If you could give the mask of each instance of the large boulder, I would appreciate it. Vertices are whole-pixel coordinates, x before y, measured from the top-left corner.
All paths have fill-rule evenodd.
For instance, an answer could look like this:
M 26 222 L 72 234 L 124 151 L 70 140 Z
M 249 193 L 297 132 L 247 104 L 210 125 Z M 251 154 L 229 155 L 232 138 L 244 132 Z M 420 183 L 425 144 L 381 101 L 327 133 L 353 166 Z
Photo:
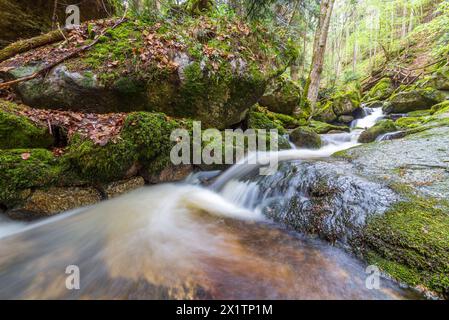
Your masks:
M 449 121 L 444 116 L 440 116 L 403 138 L 376 144 L 365 144 L 338 154 L 338 156 L 347 159 L 352 166 L 351 172 L 371 180 L 387 184 L 401 199 L 397 202 L 391 199 L 388 210 L 384 214 L 375 216 L 368 220 L 361 243 L 368 263 L 376 265 L 396 279 L 414 286 L 425 287 L 447 298 L 449 297 L 449 238 L 446 233 L 449 228 L 449 208 L 447 202 L 449 195 L 449 173 L 447 169 L 447 147 L 449 143 Z
M 424 79 L 429 87 L 431 87 L 440 90 L 449 91 L 449 67 L 447 66 L 439 69 L 430 76 L 428 78 Z
M 365 95 L 364 100 L 367 101 L 380 101 L 388 99 L 393 93 L 394 92 L 394 88 L 392 80 L 389 78 L 383 78 Z
M 334 111 L 333 107 L 333 103 L 332 101 L 328 101 L 322 106 L 318 105 L 318 109 L 316 113 L 312 116 L 314 120 L 326 123 L 331 123 L 337 120 L 337 116 Z
M 293 143 L 299 148 L 312 149 L 319 149 L 322 145 L 322 141 L 320 137 L 316 132 L 311 129 L 307 127 L 301 127 L 296 129 L 290 133 L 290 138 Z
M 123 127 L 104 144 L 95 142 L 80 132 L 72 133 L 68 138 L 68 145 L 54 151 L 44 150 L 40 139 L 28 139 L 21 150 L 9 144 L 6 149 L 0 149 L 0 206 L 16 217 L 30 218 L 51 215 L 81 205 L 93 203 L 84 200 L 85 190 L 90 188 L 99 189 L 102 197 L 108 197 L 142 184 L 143 179 L 138 177 L 146 178 L 148 183 L 153 183 L 156 176 L 160 176 L 166 181 L 174 180 L 181 175 L 171 173 L 176 171 L 170 160 L 170 152 L 176 142 L 171 141 L 170 136 L 174 129 L 181 128 L 191 130 L 191 121 L 175 121 L 162 114 L 143 112 L 131 113 L 125 117 Z M 22 136 L 29 130 L 29 126 L 40 128 L 26 117 L 13 114 L 18 111 L 14 107 L 8 115 L 28 124 L 24 126 L 16 126 L 16 136 Z M 10 134 L 0 131 L 0 140 L 3 141 Z M 64 200 L 58 208 L 58 197 Z M 61 128 L 67 132 L 67 128 Z M 32 210 L 33 205 L 36 209 Z
M 429 109 L 433 106 L 446 100 L 444 94 L 439 91 L 432 88 L 419 89 L 409 88 L 405 91 L 399 92 L 391 97 L 384 106 L 383 109 L 387 114 L 396 113 L 407 113 L 413 111 Z
M 360 99 L 360 93 L 355 91 L 349 91 L 351 92 L 337 94 L 337 95 L 333 97 L 333 110 L 336 116 L 351 115 L 359 109 L 361 104 Z
M 36 108 L 54 108 L 89 112 L 150 111 L 163 112 L 170 116 L 201 120 L 204 127 L 228 128 L 244 119 L 248 109 L 262 97 L 268 81 L 283 71 L 294 52 L 289 50 L 274 54 L 264 49 L 279 47 L 268 32 L 253 31 L 241 21 L 213 21 L 204 16 L 203 27 L 209 30 L 209 37 L 199 37 L 196 27 L 182 20 L 175 23 L 169 23 L 163 20 L 153 24 L 146 24 L 139 21 L 128 21 L 111 30 L 114 20 L 105 25 L 94 22 L 83 25 L 80 31 L 86 42 L 107 30 L 98 43 L 79 57 L 67 61 L 50 70 L 46 76 L 21 83 L 15 88 L 25 103 Z M 15 79 L 29 75 L 42 68 L 50 55 L 53 59 L 64 57 L 66 51 L 76 50 L 76 45 L 68 41 L 62 51 L 53 45 L 35 50 L 32 59 L 10 60 L 0 64 L 7 72 L 4 78 Z M 234 24 L 238 24 L 240 28 L 233 28 Z
M 271 83 L 267 88 L 263 97 L 259 100 L 259 104 L 264 107 L 273 112 L 278 113 L 289 115 L 292 115 L 298 107 L 300 103 L 301 95 L 301 87 L 297 84 L 291 80 L 283 76 L 281 76 Z

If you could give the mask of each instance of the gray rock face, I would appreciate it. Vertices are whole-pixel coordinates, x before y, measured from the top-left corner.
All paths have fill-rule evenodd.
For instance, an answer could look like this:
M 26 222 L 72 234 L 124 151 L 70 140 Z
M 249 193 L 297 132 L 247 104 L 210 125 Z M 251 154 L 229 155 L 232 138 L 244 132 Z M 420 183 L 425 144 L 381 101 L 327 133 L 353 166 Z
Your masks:
M 398 199 L 394 192 L 383 184 L 369 181 L 362 177 L 350 174 L 353 169 L 352 165 L 344 161 L 295 162 L 282 163 L 276 174 L 270 176 L 249 178 L 248 180 L 255 184 L 257 192 L 251 193 L 257 195 L 257 200 L 253 201 L 267 216 L 300 232 L 314 234 L 333 242 L 338 241 L 347 246 L 360 235 L 369 217 L 383 213 L 388 207 Z
M 399 139 L 373 144 L 367 144 L 346 151 L 344 154 L 351 162 L 355 167 L 356 172 L 361 175 L 390 183 L 399 183 L 408 185 L 430 196 L 446 199 L 449 198 L 449 128 L 448 126 L 428 130 Z
M 144 95 L 136 89 L 135 92 L 126 92 L 126 85 L 131 86 L 134 82 L 130 79 L 121 79 L 117 81 L 114 86 L 107 88 L 101 85 L 97 79 L 97 76 L 91 72 L 87 71 L 81 73 L 68 71 L 66 66 L 63 64 L 51 70 L 49 74 L 44 78 L 38 78 L 25 82 L 20 83 L 16 89 L 25 104 L 34 107 L 42 107 L 58 109 L 67 109 L 76 111 L 105 113 L 112 112 L 140 110 L 144 108 L 140 107 L 144 101 Z M 27 76 L 38 70 L 41 66 L 37 65 L 36 66 L 19 68 L 11 71 L 11 75 L 15 78 Z

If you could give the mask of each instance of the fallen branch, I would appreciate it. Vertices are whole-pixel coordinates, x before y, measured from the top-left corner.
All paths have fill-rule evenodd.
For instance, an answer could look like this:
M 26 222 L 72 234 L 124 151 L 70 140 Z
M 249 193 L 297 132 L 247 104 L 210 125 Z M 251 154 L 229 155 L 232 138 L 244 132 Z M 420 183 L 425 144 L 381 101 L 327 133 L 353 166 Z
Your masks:
M 31 38 L 26 40 L 22 40 L 11 44 L 5 48 L 0 51 L 0 62 L 1 62 L 21 53 L 26 52 L 35 48 L 63 40 L 65 37 L 65 30 L 55 30 L 46 34 Z
M 61 63 L 78 55 L 83 52 L 88 50 L 94 46 L 108 31 L 116 28 L 127 20 L 124 16 L 110 28 L 104 31 L 97 37 L 96 37 L 94 41 L 88 45 L 86 45 L 75 51 L 65 56 L 46 66 L 42 69 L 28 76 L 23 77 L 18 79 L 3 83 L 0 83 L 0 89 L 6 88 L 24 81 L 29 81 L 50 70 Z M 55 31 L 60 34 L 59 30 Z

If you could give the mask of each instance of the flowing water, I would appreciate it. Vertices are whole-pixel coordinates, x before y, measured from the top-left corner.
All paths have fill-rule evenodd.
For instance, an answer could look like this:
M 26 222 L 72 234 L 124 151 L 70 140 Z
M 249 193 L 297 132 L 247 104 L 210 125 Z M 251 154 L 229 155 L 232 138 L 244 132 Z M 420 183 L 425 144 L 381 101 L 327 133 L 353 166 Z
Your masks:
M 417 298 L 416 294 L 382 278 L 380 290 L 369 290 L 366 285 L 365 265 L 348 253 L 325 242 L 290 231 L 269 219 L 263 212 L 264 207 L 257 180 L 240 179 L 254 171 L 255 167 L 239 164 L 219 176 L 210 187 L 195 185 L 204 177 L 211 178 L 217 173 L 203 173 L 191 177 L 184 183 L 146 187 L 121 197 L 87 208 L 80 209 L 29 225 L 0 221 L 0 298 L 117 299 L 396 299 Z M 290 150 L 277 153 L 266 153 L 264 157 L 277 157 L 281 161 L 313 161 L 326 158 L 336 151 L 357 145 L 358 129 L 350 133 L 323 136 L 326 146 L 319 150 Z M 80 272 L 80 290 L 67 290 L 67 266 L 76 266 Z

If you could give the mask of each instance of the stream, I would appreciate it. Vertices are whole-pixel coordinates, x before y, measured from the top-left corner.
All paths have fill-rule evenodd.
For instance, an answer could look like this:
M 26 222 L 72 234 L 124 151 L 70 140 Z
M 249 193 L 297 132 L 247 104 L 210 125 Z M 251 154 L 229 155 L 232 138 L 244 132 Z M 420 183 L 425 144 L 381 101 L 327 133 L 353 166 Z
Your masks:
M 236 164 L 216 178 L 210 186 L 202 186 L 194 174 L 182 183 L 146 187 L 112 200 L 90 207 L 76 210 L 30 224 L 13 222 L 0 216 L 0 299 L 266 299 L 411 299 L 419 297 L 414 291 L 404 288 L 385 278 L 380 278 L 380 289 L 368 289 L 366 285 L 366 265 L 343 249 L 318 239 L 288 229 L 265 213 L 265 209 L 279 198 L 288 197 L 289 193 L 261 187 L 262 178 L 254 177 L 254 166 Z M 300 167 L 302 161 L 325 160 L 335 152 L 356 146 L 358 137 L 363 130 L 374 125 L 382 116 L 381 109 L 366 109 L 366 117 L 353 122 L 351 133 L 323 134 L 324 146 L 318 150 L 291 150 L 281 151 L 275 155 L 288 167 L 291 162 Z M 76 266 L 80 272 L 80 289 L 67 290 L 67 266 Z M 268 182 L 282 185 L 275 175 Z

